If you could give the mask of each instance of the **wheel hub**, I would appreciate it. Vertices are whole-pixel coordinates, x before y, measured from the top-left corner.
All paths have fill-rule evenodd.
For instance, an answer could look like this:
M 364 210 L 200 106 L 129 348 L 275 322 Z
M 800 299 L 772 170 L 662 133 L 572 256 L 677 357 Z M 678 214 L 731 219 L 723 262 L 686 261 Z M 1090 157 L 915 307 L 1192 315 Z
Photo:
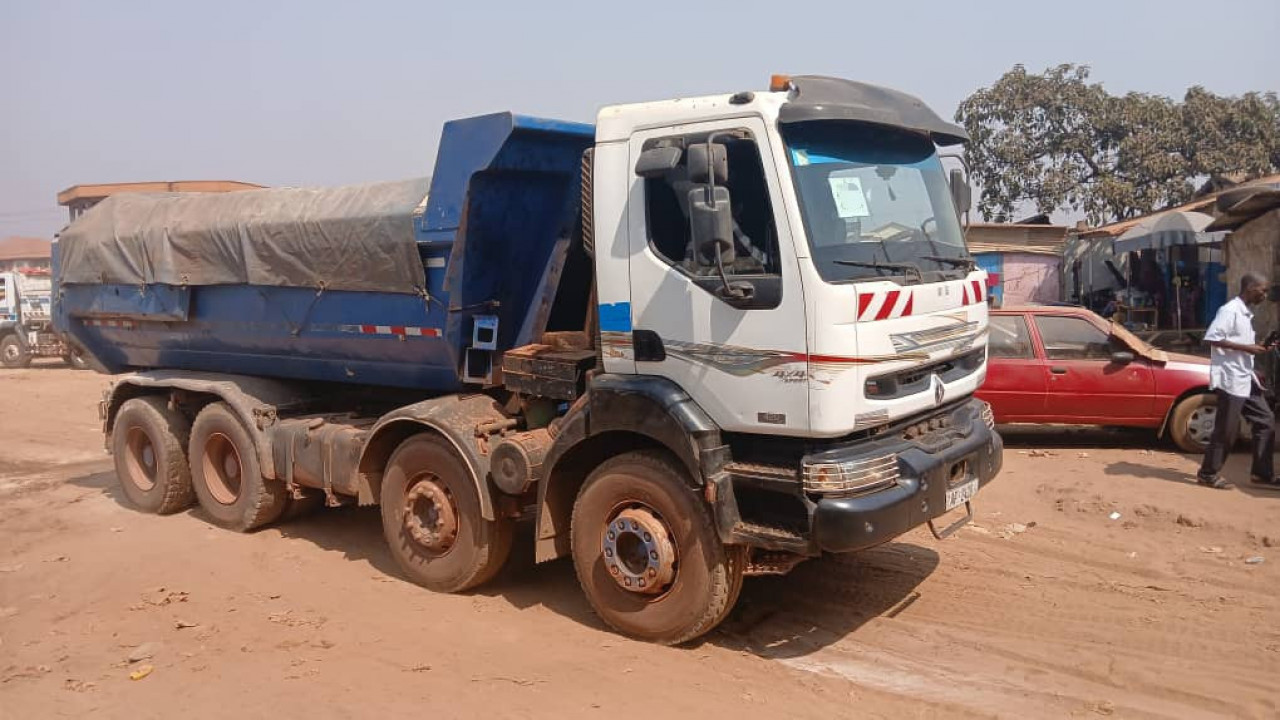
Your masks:
M 1188 430 L 1193 439 L 1203 444 L 1207 444 L 1211 438 L 1216 418 L 1216 408 L 1201 407 L 1193 411 L 1188 421 Z
M 141 490 L 147 491 L 154 487 L 157 467 L 155 450 L 149 438 L 141 428 L 134 427 L 129 429 L 126 442 L 126 466 L 128 470 L 128 479 Z
M 9 345 L 4 348 L 4 357 L 9 360 L 16 360 L 20 355 L 20 348 L 15 345 Z
M 612 577 L 623 589 L 633 592 L 652 595 L 661 593 L 675 579 L 677 554 L 670 530 L 659 516 L 647 508 L 631 507 L 616 514 L 606 527 L 602 535 L 602 548 L 605 562 Z
M 215 501 L 224 505 L 232 505 L 239 499 L 242 487 L 243 475 L 242 460 L 233 440 L 223 433 L 215 432 L 210 435 L 205 443 L 204 454 L 202 462 L 205 485 Z
M 405 494 L 404 526 L 413 540 L 427 550 L 438 553 L 445 553 L 453 546 L 458 534 L 458 514 L 450 493 L 433 478 L 419 481 Z

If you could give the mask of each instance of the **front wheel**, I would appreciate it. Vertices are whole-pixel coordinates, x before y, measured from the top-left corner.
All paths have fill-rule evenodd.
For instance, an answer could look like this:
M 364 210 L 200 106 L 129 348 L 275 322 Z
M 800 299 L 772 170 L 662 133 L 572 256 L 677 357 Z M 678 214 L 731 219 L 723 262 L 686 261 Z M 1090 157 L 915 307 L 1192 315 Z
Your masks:
M 1217 398 L 1213 394 L 1203 393 L 1185 399 L 1176 406 L 1172 414 L 1169 426 L 1169 436 L 1178 447 L 1185 452 L 1195 454 L 1203 454 L 1207 448 L 1213 433 L 1217 412 Z
M 7 368 L 15 369 L 28 367 L 31 362 L 31 357 L 17 335 L 10 334 L 0 339 L 0 364 Z
M 409 437 L 395 451 L 388 462 L 380 493 L 381 514 L 386 541 L 396 561 L 413 582 L 437 592 L 459 592 L 476 587 L 491 579 L 505 563 L 512 545 L 513 527 L 510 518 L 485 519 L 482 515 L 479 495 L 471 474 L 463 462 L 443 440 L 429 433 Z
M 729 612 L 740 590 L 744 566 L 741 555 L 730 551 L 718 538 L 707 506 L 685 481 L 683 471 L 665 454 L 648 451 L 626 453 L 604 463 L 588 477 L 574 505 L 571 530 L 572 555 L 578 579 L 594 611 L 611 627 L 634 638 L 665 644 L 679 644 L 711 631 Z

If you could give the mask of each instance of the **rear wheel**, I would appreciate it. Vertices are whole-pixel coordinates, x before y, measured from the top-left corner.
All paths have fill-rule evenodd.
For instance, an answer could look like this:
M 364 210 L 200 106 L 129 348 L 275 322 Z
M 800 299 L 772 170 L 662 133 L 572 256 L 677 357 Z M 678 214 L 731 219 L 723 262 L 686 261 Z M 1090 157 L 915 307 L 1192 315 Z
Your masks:
M 705 504 L 687 484 L 682 470 L 665 454 L 645 451 L 624 454 L 602 464 L 586 481 L 574 506 L 571 533 L 572 554 L 577 575 L 589 602 L 605 623 L 622 633 L 648 641 L 677 645 L 712 630 L 728 613 L 741 589 L 745 555 L 741 548 L 728 548 L 720 542 Z
M 479 495 L 469 470 L 446 443 L 434 435 L 420 434 L 405 440 L 391 456 L 383 478 L 380 497 L 384 534 L 393 555 L 400 566 L 413 582 L 438 592 L 457 592 L 476 587 L 489 580 L 499 571 L 509 554 L 513 537 L 513 526 L 510 518 L 487 520 L 482 517 Z
M 31 357 L 17 335 L 9 334 L 0 340 L 0 364 L 7 368 L 24 368 L 30 365 Z
M 1203 393 L 1186 398 L 1175 407 L 1171 417 L 1168 433 L 1173 442 L 1184 452 L 1203 455 L 1207 448 L 1213 433 L 1217 412 L 1217 399 L 1213 394 Z
M 288 495 L 283 484 L 266 480 L 261 473 L 255 444 L 245 427 L 225 403 L 216 402 L 207 406 L 199 413 L 192 427 L 189 451 L 192 482 L 201 508 L 220 526 L 243 532 L 265 525 L 279 518 L 287 503 Z
M 167 514 L 183 510 L 192 504 L 194 497 L 186 453 L 186 446 L 190 429 L 186 418 L 169 408 L 163 397 L 135 397 L 124 403 L 117 414 L 112 430 L 112 450 L 118 479 L 122 491 L 132 504 L 145 512 Z

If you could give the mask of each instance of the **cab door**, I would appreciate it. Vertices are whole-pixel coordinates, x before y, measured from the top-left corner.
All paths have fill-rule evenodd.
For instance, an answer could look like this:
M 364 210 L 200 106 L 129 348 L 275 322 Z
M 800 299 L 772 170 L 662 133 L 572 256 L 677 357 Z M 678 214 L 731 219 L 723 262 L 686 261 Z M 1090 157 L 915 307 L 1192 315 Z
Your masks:
M 636 373 L 667 377 L 686 391 L 723 430 L 800 436 L 808 431 L 808 375 L 805 309 L 793 241 L 785 220 L 775 163 L 763 121 L 757 118 L 741 118 L 637 132 L 628 143 L 633 170 L 645 150 L 661 146 L 681 148 L 681 160 L 663 177 L 642 178 L 631 172 L 627 214 L 631 292 L 630 330 Z M 726 277 L 699 260 L 692 246 L 688 211 L 689 193 L 699 188 L 691 184 L 687 169 L 688 147 L 711 139 L 726 146 L 728 172 L 722 186 L 729 190 L 734 226 L 735 259 L 725 267 Z M 731 302 L 724 297 L 725 282 L 750 286 L 751 302 Z
M 17 293 L 14 281 L 14 275 L 7 273 L 0 273 L 0 322 L 17 320 Z

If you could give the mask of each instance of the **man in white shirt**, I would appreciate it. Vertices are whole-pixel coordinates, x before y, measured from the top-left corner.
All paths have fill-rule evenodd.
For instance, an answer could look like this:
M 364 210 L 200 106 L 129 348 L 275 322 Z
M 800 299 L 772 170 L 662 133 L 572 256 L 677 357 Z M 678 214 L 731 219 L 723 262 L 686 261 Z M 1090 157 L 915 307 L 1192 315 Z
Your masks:
M 1221 307 L 1203 338 L 1211 347 L 1211 388 L 1215 391 L 1217 406 L 1214 430 L 1198 474 L 1198 483 L 1222 490 L 1231 485 L 1219 475 L 1230 448 L 1235 444 L 1241 416 L 1250 423 L 1253 435 L 1252 483 L 1263 485 L 1276 485 L 1273 464 L 1275 444 L 1273 413 L 1264 397 L 1261 386 L 1254 373 L 1254 357 L 1268 349 L 1257 344 L 1251 308 L 1267 298 L 1267 279 L 1251 271 L 1242 278 L 1239 296 Z

